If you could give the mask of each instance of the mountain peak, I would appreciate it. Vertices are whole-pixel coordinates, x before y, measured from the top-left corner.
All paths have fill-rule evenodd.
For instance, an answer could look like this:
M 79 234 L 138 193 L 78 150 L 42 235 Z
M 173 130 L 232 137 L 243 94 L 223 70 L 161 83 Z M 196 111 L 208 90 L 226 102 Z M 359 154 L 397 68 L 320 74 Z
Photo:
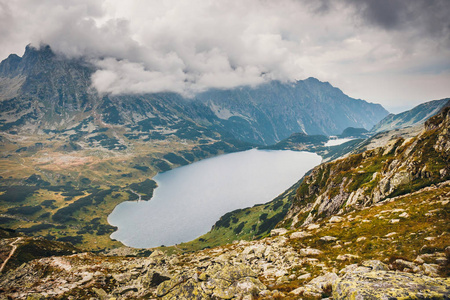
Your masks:
M 23 58 L 25 58 L 31 56 L 39 55 L 44 56 L 53 56 L 55 55 L 53 51 L 49 45 L 45 44 L 41 44 L 38 48 L 30 44 L 28 44 L 25 49 L 25 54 L 24 52 Z

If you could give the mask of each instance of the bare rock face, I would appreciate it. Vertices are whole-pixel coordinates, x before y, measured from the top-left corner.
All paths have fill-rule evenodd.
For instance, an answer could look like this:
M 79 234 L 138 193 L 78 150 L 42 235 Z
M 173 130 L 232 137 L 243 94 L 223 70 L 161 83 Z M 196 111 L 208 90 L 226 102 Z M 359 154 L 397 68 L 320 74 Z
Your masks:
M 450 279 L 437 279 L 422 275 L 402 272 L 387 271 L 377 270 L 378 271 L 358 272 L 351 272 L 336 281 L 333 286 L 333 299 L 339 300 L 348 299 L 449 299 L 450 295 Z

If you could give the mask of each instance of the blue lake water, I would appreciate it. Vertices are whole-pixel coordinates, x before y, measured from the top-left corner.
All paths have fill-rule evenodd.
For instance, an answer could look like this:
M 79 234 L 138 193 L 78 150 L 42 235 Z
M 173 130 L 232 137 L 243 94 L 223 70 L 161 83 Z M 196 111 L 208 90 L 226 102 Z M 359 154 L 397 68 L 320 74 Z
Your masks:
M 308 152 L 253 150 L 227 154 L 201 161 L 159 174 L 153 178 L 158 184 L 153 197 L 150 201 L 130 201 L 119 204 L 109 216 L 108 220 L 111 225 L 118 226 L 118 230 L 110 236 L 129 246 L 139 248 L 146 248 L 164 245 L 172 245 L 192 240 L 208 232 L 218 219 L 226 213 L 234 210 L 268 202 L 276 197 L 295 183 L 309 170 L 321 162 L 321 157 L 316 154 Z

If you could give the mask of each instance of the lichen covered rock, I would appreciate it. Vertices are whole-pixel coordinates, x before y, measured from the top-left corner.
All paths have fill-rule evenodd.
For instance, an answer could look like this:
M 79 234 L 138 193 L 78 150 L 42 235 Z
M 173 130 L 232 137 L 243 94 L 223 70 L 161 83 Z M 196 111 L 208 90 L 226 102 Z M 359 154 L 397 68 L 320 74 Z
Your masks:
M 337 300 L 342 299 L 449 299 L 450 295 L 450 279 L 440 279 L 432 278 L 427 276 L 402 272 L 386 271 L 372 271 L 364 273 L 348 273 L 342 278 L 336 281 L 333 285 L 333 299 Z
M 180 274 L 171 279 L 160 284 L 157 290 L 157 296 L 163 299 L 234 299 L 237 297 L 242 297 L 248 295 L 256 295 L 267 288 L 259 281 L 256 274 L 248 267 L 242 264 L 234 265 L 229 265 L 215 264 L 210 266 L 207 270 L 199 275 L 195 274 Z

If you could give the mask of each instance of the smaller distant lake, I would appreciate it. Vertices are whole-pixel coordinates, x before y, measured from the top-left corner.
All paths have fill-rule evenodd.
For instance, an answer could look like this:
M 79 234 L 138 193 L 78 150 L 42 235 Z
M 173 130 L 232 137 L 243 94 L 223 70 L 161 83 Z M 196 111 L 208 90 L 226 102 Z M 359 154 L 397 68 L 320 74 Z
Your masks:
M 332 139 L 328 140 L 325 144 L 325 146 L 336 146 L 347 142 L 353 140 L 352 138 L 341 138 L 339 139 Z
M 309 170 L 321 162 L 321 157 L 316 154 L 308 152 L 252 150 L 228 154 L 200 161 L 192 164 L 159 174 L 153 178 L 158 184 L 153 197 L 150 201 L 126 202 L 119 204 L 109 216 L 108 220 L 111 225 L 118 226 L 118 231 L 114 232 L 111 237 L 120 241 L 126 245 L 138 248 L 146 248 L 164 245 L 172 245 L 192 240 L 208 232 L 218 219 L 226 213 L 234 210 L 268 202 L 276 197 L 295 183 Z

